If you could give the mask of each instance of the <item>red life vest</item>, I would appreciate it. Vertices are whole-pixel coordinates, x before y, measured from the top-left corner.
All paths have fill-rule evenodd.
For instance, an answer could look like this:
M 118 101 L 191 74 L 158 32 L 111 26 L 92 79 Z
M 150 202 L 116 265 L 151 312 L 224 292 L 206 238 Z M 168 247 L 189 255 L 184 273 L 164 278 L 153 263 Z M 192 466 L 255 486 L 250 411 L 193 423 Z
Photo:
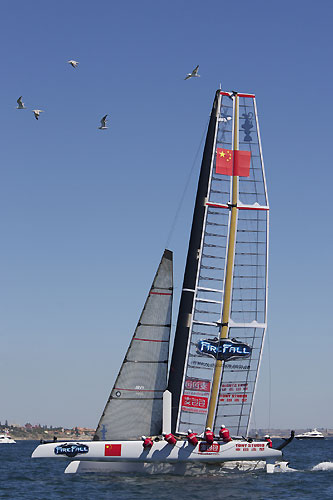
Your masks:
M 208 444 L 213 444 L 214 438 L 214 433 L 210 430 L 206 430 L 205 433 L 205 439 Z
M 152 447 L 153 446 L 153 442 L 150 438 L 146 438 L 143 442 L 143 445 L 144 449 L 147 449 Z
M 229 430 L 226 428 L 221 428 L 219 432 L 220 439 L 221 438 L 222 438 L 224 442 L 230 442 L 232 440 L 230 436 Z
M 178 442 L 177 441 L 175 437 L 172 433 L 171 433 L 164 435 L 164 438 L 169 444 L 174 445 Z
M 270 438 L 266 438 L 267 444 L 269 448 L 272 448 L 272 440 Z
M 187 435 L 187 440 L 188 438 L 189 443 L 195 446 L 198 444 L 197 433 L 193 433 L 193 432 Z

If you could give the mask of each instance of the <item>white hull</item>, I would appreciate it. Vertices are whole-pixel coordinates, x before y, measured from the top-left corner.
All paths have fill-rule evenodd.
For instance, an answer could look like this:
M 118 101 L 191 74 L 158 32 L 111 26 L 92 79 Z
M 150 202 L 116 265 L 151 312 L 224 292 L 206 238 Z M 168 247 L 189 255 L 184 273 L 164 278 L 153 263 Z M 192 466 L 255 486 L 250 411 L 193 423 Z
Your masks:
M 73 458 L 77 461 L 89 461 L 111 463 L 131 462 L 136 463 L 189 463 L 193 462 L 216 463 L 227 461 L 260 460 L 273 459 L 282 457 L 282 452 L 268 447 L 266 442 L 255 441 L 251 443 L 241 440 L 235 440 L 228 443 L 216 442 L 209 448 L 206 442 L 201 442 L 195 447 L 185 441 L 180 441 L 174 446 L 170 445 L 164 441 L 154 442 L 152 449 L 144 450 L 142 446 L 142 441 L 94 441 L 59 443 L 51 443 L 39 445 L 32 454 L 32 458 Z M 73 445 L 73 450 L 78 445 L 85 452 L 67 453 L 65 445 L 69 446 Z

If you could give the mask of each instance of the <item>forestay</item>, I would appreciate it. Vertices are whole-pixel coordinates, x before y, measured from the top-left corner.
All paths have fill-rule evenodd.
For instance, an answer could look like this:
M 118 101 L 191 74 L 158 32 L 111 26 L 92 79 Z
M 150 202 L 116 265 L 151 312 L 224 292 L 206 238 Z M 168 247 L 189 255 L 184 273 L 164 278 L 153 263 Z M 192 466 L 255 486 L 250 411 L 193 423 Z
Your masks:
M 268 218 L 268 206 L 257 117 L 254 96 L 239 94 L 239 150 L 251 151 L 250 177 L 239 177 L 239 193 L 237 205 L 237 225 L 231 306 L 228 334 L 229 339 L 235 339 L 249 346 L 250 356 L 223 361 L 214 428 L 216 433 L 222 423 L 228 427 L 233 435 L 247 435 L 266 325 Z M 176 431 L 185 432 L 190 428 L 200 433 L 205 428 L 216 358 L 200 350 L 200 341 L 217 341 L 220 337 L 230 219 L 232 176 L 216 174 L 216 148 L 238 149 L 234 142 L 234 113 L 235 99 L 231 99 L 226 93 L 220 92 L 215 131 L 212 140 L 209 180 L 206 193 L 201 242 L 197 249 L 198 261 L 194 290 L 183 289 L 183 295 L 193 293 L 192 311 L 188 318 L 188 339 L 184 374 L 180 391 L 179 408 Z M 193 225 L 197 222 L 194 216 Z
M 167 366 L 168 360 L 173 288 L 173 259 L 171 251 L 165 250 L 133 337 L 117 378 L 97 428 L 94 440 L 134 440 L 139 438 L 143 435 L 156 435 L 160 433 L 162 428 L 163 394 L 167 385 Z

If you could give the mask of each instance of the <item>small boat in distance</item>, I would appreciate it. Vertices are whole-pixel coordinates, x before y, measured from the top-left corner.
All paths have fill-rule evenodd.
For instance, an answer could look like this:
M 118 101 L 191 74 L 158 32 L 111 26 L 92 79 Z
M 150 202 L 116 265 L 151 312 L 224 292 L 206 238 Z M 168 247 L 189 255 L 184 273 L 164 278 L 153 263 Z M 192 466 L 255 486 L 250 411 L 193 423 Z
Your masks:
M 295 438 L 298 439 L 324 439 L 324 435 L 319 431 L 316 428 L 311 431 L 310 431 L 296 435 Z
M 14 444 L 17 442 L 14 439 L 13 440 L 6 429 L 5 432 L 2 434 L 0 434 L 0 444 Z

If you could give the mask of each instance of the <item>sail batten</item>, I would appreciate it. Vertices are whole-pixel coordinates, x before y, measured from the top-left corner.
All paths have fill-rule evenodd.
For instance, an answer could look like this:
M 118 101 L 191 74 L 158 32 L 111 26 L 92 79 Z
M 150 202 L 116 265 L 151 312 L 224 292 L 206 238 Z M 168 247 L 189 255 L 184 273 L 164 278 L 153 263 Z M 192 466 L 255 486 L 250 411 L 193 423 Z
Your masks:
M 160 433 L 162 428 L 163 394 L 167 386 L 167 379 L 173 286 L 172 267 L 172 252 L 165 250 L 131 342 L 106 406 L 95 433 L 94 440 L 117 440 L 121 439 L 132 440 L 138 439 L 142 435 L 155 435 Z

